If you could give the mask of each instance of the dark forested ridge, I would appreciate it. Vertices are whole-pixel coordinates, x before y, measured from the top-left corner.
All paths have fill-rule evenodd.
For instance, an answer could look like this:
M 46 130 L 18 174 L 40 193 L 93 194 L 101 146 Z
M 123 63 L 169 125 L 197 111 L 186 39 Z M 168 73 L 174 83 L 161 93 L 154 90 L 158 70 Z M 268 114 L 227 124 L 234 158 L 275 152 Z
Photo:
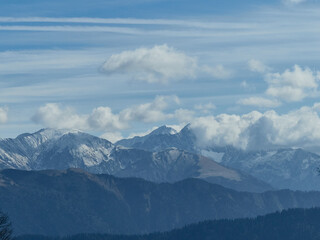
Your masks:
M 197 179 L 189 179 L 172 184 L 166 183 L 158 184 L 135 178 L 124 179 L 106 175 L 95 175 L 79 170 L 73 169 L 64 171 L 51 170 L 43 171 L 30 171 L 8 170 L 0 171 L 0 208 L 8 214 L 12 223 L 15 235 L 30 234 L 35 234 L 55 236 L 62 236 L 86 233 L 133 234 L 142 234 L 159 231 L 167 231 L 190 224 L 206 220 L 252 217 L 290 208 L 308 208 L 320 205 L 320 192 L 297 192 L 286 190 L 261 193 L 253 193 L 239 192 Z
M 37 236 L 24 236 L 18 237 L 14 240 L 193 240 L 197 239 L 206 240 L 211 240 L 215 239 L 222 240 L 304 240 L 315 240 L 320 239 L 320 208 L 314 208 L 312 209 L 293 209 L 258 217 L 254 219 L 220 220 L 203 222 L 198 224 L 191 225 L 178 230 L 174 230 L 170 232 L 153 234 L 140 236 L 119 236 L 92 234 L 82 235 L 76 235 L 71 237 L 59 238 L 53 238 Z

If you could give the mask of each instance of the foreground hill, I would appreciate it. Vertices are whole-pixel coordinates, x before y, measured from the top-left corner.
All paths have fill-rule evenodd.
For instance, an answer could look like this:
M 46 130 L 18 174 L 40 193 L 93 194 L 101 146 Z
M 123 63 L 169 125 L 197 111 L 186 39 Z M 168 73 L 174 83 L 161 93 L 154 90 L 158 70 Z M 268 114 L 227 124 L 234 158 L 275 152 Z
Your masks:
M 313 240 L 320 239 L 320 208 L 304 210 L 302 209 L 293 209 L 263 216 L 253 219 L 223 220 L 213 221 L 209 221 L 185 227 L 181 229 L 163 233 L 159 233 L 141 236 L 127 236 L 95 235 L 81 235 L 63 238 L 50 238 L 38 236 L 30 236 L 20 237 L 15 240 L 100 240 L 196 240 L 194 239 L 209 240 L 215 239 L 224 240 L 271 240 Z
M 282 191 L 255 193 L 238 192 L 197 179 L 190 179 L 172 184 L 167 183 L 157 184 L 138 179 L 122 179 L 107 175 L 94 175 L 79 170 L 53 171 L 32 171 L 2 170 L 0 174 L 0 208 L 9 215 L 13 223 L 15 234 L 67 235 L 81 233 L 141 234 L 157 231 L 166 231 L 199 221 L 229 218 L 253 217 L 288 208 L 308 208 L 320 205 L 320 192 L 304 192 Z
M 0 169 L 40 170 L 51 169 L 62 170 L 70 168 L 79 168 L 94 173 L 99 173 L 108 174 L 121 177 L 136 177 L 155 182 L 174 182 L 189 178 L 198 178 L 230 188 L 242 191 L 262 192 L 273 189 L 272 187 L 260 180 L 254 178 L 248 174 L 244 174 L 238 171 L 222 166 L 211 159 L 198 154 L 174 148 L 170 148 L 157 152 L 139 149 L 119 147 L 106 140 L 78 131 L 44 129 L 32 134 L 23 134 L 14 139 L 8 139 L 0 140 Z

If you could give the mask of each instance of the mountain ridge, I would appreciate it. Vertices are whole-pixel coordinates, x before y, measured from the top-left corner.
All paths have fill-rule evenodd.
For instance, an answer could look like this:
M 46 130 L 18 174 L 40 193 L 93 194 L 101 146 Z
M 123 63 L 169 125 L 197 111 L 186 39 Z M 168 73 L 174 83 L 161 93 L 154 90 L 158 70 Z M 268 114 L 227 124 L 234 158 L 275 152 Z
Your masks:
M 228 168 L 234 169 L 250 175 L 260 180 L 269 184 L 276 189 L 284 189 L 289 188 L 295 190 L 320 190 L 318 169 L 320 165 L 320 156 L 315 153 L 309 152 L 300 148 L 285 148 L 282 146 L 268 150 L 247 151 L 235 148 L 231 146 L 199 146 L 196 135 L 193 131 L 191 126 L 189 124 L 178 133 L 171 135 L 163 135 L 156 138 L 149 134 L 141 138 L 130 139 L 120 140 L 115 144 L 127 147 L 133 147 L 149 151 L 158 150 L 163 150 L 169 147 L 174 147 L 198 154 L 207 157 Z M 148 142 L 140 141 L 143 139 L 148 139 Z M 162 143 L 158 144 L 160 140 Z
M 33 134 L 21 135 L 15 139 L 11 139 L 0 141 L 0 169 L 9 168 L 27 170 L 32 170 L 55 169 L 59 170 L 71 168 L 80 168 L 93 173 L 103 173 L 110 174 L 121 177 L 137 177 L 156 182 L 173 182 L 192 177 L 201 178 L 213 183 L 217 183 L 227 187 L 239 190 L 260 192 L 273 189 L 269 185 L 248 175 L 235 170 L 224 167 L 210 159 L 197 154 L 178 149 L 172 148 L 157 152 L 153 152 L 141 149 L 129 148 L 114 145 L 109 141 L 82 132 L 62 130 L 44 129 Z M 171 130 L 165 128 L 165 135 L 169 135 Z

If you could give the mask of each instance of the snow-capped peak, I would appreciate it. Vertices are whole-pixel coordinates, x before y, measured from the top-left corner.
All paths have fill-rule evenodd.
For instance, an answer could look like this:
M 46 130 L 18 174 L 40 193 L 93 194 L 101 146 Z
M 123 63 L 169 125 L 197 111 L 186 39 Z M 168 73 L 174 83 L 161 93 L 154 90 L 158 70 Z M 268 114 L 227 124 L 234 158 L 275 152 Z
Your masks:
M 156 129 L 149 134 L 150 135 L 172 135 L 177 133 L 178 132 L 174 129 L 170 127 L 168 127 L 165 125 L 163 126 L 162 126 Z
M 31 147 L 36 148 L 41 145 L 49 141 L 58 139 L 67 134 L 72 133 L 76 134 L 81 133 L 79 130 L 58 129 L 57 129 L 47 128 L 46 129 L 42 129 L 36 132 L 31 134 L 29 133 L 21 134 L 15 139 L 28 145 Z
M 78 130 L 62 129 L 58 129 L 46 128 L 44 129 L 42 129 L 34 133 L 30 134 L 28 133 L 20 135 L 16 138 L 26 138 L 31 137 L 39 139 L 48 140 L 60 138 L 62 136 L 66 134 L 72 133 L 76 134 L 82 132 Z

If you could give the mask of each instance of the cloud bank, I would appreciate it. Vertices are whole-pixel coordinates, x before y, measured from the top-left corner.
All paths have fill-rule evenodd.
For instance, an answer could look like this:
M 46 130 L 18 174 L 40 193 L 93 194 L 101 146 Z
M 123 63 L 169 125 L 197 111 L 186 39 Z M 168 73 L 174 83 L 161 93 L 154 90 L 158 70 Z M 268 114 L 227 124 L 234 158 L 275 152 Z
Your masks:
M 243 105 L 261 107 L 270 108 L 274 108 L 280 106 L 284 102 L 301 102 L 306 98 L 310 98 L 319 96 L 318 85 L 320 78 L 320 72 L 314 71 L 307 67 L 303 68 L 298 65 L 294 65 L 292 69 L 287 69 L 282 73 L 277 72 L 275 73 L 269 72 L 270 68 L 263 64 L 262 62 L 254 60 L 250 60 L 249 63 L 249 67 L 251 71 L 262 73 L 266 82 L 268 86 L 264 94 L 268 97 L 252 97 L 241 99 L 236 103 Z M 247 83 L 243 82 L 241 85 L 245 88 L 247 88 Z
M 255 59 L 251 59 L 251 61 L 250 59 L 248 63 L 249 69 L 249 70 L 253 72 L 264 73 L 270 70 L 270 68 L 260 61 Z
M 129 128 L 131 123 L 136 122 L 151 123 L 169 119 L 174 117 L 176 115 L 166 113 L 165 110 L 170 106 L 179 105 L 179 98 L 175 96 L 158 96 L 151 102 L 134 106 L 125 109 L 118 113 L 114 113 L 110 107 L 101 106 L 101 107 L 94 108 L 90 114 L 78 114 L 71 108 L 67 107 L 63 108 L 57 103 L 49 103 L 39 108 L 32 118 L 35 123 L 40 124 L 46 127 L 62 129 L 98 130 L 101 131 L 115 132 L 121 130 Z
M 197 136 L 198 141 L 201 146 L 224 146 L 228 145 L 245 150 L 256 150 L 269 149 L 275 146 L 280 147 L 299 147 L 316 150 L 320 145 L 320 119 L 319 115 L 320 107 L 320 103 L 316 103 L 313 107 L 304 107 L 286 114 L 279 114 L 274 111 L 268 111 L 264 113 L 255 111 L 242 115 L 233 115 L 223 114 L 216 116 L 207 116 L 194 119 L 191 126 Z
M 316 94 L 318 86 L 318 82 L 320 79 L 320 72 L 314 72 L 309 68 L 304 68 L 304 69 L 297 65 L 295 65 L 292 70 L 288 69 L 281 73 L 270 73 L 266 75 L 266 82 L 269 84 L 266 94 L 278 98 L 287 102 L 297 102 L 302 100 L 307 97 L 313 96 Z
M 280 114 L 273 110 L 264 112 L 255 111 L 242 115 L 230 114 L 210 115 L 202 116 L 203 110 L 201 107 L 193 110 L 179 108 L 179 99 L 175 96 L 158 96 L 151 102 L 130 107 L 123 110 L 118 113 L 113 113 L 112 109 L 108 107 L 100 107 L 96 108 L 89 114 L 78 114 L 70 108 L 63 108 L 56 104 L 47 104 L 39 108 L 37 112 L 33 117 L 34 121 L 46 127 L 61 128 L 76 128 L 82 130 L 98 130 L 106 133 L 101 136 L 112 141 L 116 141 L 122 138 L 121 131 L 125 129 L 131 128 L 134 122 L 147 123 L 153 123 L 157 124 L 161 122 L 171 120 L 176 121 L 178 125 L 191 123 L 191 127 L 198 139 L 198 143 L 201 147 L 224 146 L 233 146 L 240 149 L 247 150 L 263 150 L 282 147 L 298 147 L 305 148 L 309 150 L 317 151 L 320 145 L 320 103 L 316 103 L 311 107 L 303 107 L 285 114 Z M 171 108 L 175 104 L 177 108 Z

